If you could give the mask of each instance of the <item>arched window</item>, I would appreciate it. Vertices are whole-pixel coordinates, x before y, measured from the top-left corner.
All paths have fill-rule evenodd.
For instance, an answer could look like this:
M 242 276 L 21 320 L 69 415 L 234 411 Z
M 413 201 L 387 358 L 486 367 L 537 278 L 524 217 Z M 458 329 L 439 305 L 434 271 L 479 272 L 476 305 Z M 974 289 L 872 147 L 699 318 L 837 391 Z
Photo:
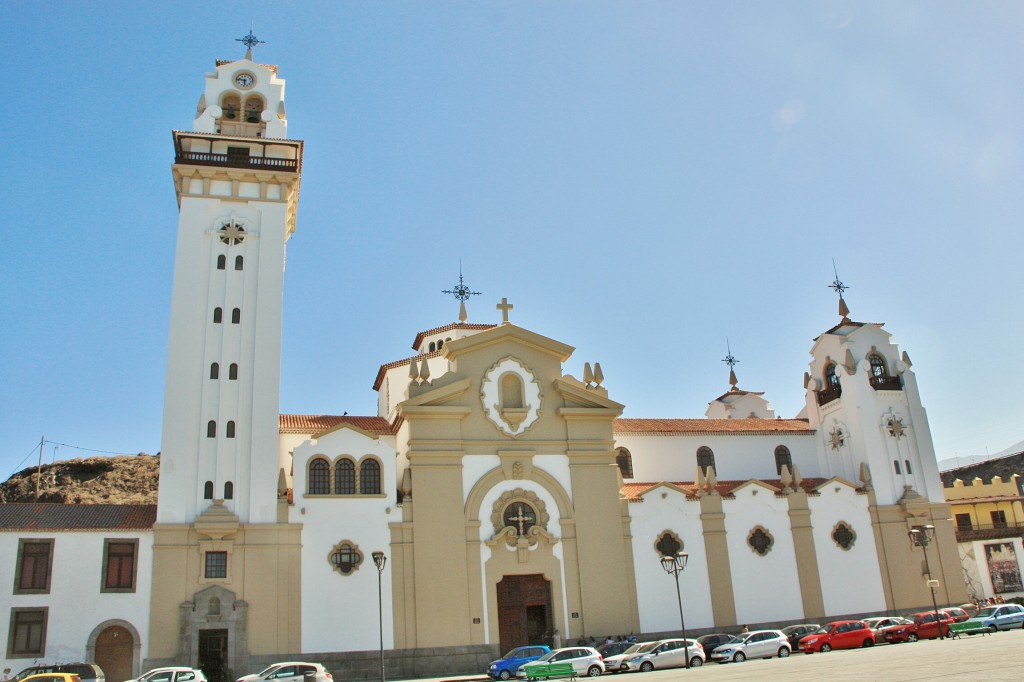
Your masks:
M 232 363 L 229 367 L 229 380 L 238 380 L 238 366 L 236 363 Z
M 223 315 L 223 311 L 220 307 L 216 307 L 213 312 L 213 323 L 218 324 L 222 322 Z
M 210 379 L 219 379 L 219 364 L 215 362 L 211 364 L 210 371 Z
M 353 461 L 348 459 L 341 459 L 336 463 L 335 470 L 335 494 L 354 495 L 356 490 L 355 465 Z
M 240 115 L 241 109 L 241 101 L 239 96 L 234 93 L 228 93 L 223 97 L 221 104 L 224 119 L 232 121 L 237 121 Z
M 828 388 L 834 387 L 838 388 L 840 385 L 839 378 L 837 374 L 837 364 L 831 361 L 825 368 L 825 377 L 826 383 Z
M 207 426 L 207 438 L 215 438 L 217 429 L 215 420 L 209 420 Z
M 213 481 L 206 481 L 204 485 L 204 499 L 213 500 Z
M 888 376 L 886 365 L 883 357 L 875 352 L 869 355 L 870 370 L 872 377 L 883 378 Z
M 239 255 L 235 257 L 234 268 L 237 272 L 243 270 L 243 265 L 244 261 L 243 256 Z
M 792 472 L 792 459 L 791 454 L 787 447 L 782 444 L 775 449 L 775 460 L 777 472 L 780 476 L 783 465 L 787 466 L 791 474 Z
M 245 113 L 244 121 L 247 123 L 259 123 L 261 114 L 264 108 L 264 104 L 262 98 L 257 95 L 251 95 L 246 98 L 244 107 Z
M 901 465 L 899 460 L 893 460 L 894 469 L 896 474 L 900 474 L 902 473 L 901 469 Z
M 620 470 L 623 479 L 632 479 L 633 477 L 631 454 L 627 448 L 621 447 L 617 449 L 616 462 Z
M 373 494 L 380 494 L 381 490 L 380 469 L 380 464 L 374 459 L 366 459 L 360 463 L 360 471 L 359 492 L 364 495 Z
M 436 343 L 434 342 L 430 342 L 428 346 L 428 352 L 434 352 L 436 349 Z
M 841 395 L 842 389 L 837 371 L 837 367 L 836 363 L 831 361 L 824 367 L 824 377 L 825 385 L 821 391 L 817 393 L 817 398 L 819 405 L 824 405 L 838 399 Z
M 524 402 L 524 396 L 523 383 L 521 377 L 514 373 L 510 372 L 503 375 L 500 380 L 501 398 L 501 404 L 503 408 L 510 408 L 519 409 L 523 408 Z
M 713 451 L 708 446 L 701 446 L 697 451 L 697 463 L 701 470 L 706 473 L 708 469 L 715 469 L 716 473 L 717 473 Z
M 240 308 L 234 308 L 232 312 L 232 324 L 236 324 L 240 323 L 240 317 L 241 313 Z
M 226 425 L 226 438 L 235 438 L 235 421 L 228 421 Z
M 226 266 L 226 255 L 219 255 L 217 259 L 217 270 L 224 270 Z
M 909 459 L 908 459 L 904 461 L 906 474 L 908 475 L 912 475 L 912 471 L 911 464 Z
M 330 466 L 328 462 L 321 458 L 314 458 L 309 465 L 308 493 L 311 495 L 325 495 L 330 494 Z
M 440 351 L 444 344 L 444 340 L 439 340 L 437 343 L 437 349 Z
M 233 482 L 229 481 L 224 484 L 224 499 L 229 500 L 233 499 Z

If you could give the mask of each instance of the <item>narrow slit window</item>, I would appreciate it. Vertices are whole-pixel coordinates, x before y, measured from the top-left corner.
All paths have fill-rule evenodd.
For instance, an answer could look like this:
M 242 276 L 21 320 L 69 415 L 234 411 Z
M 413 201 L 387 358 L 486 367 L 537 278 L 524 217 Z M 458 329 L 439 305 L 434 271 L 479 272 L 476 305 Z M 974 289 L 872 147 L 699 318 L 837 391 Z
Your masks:
M 213 323 L 217 324 L 222 323 L 223 315 L 222 307 L 215 307 L 213 314 Z
M 209 420 L 207 426 L 207 438 L 215 438 L 217 430 L 216 421 L 214 420 Z
M 206 481 L 204 485 L 204 499 L 211 500 L 213 499 L 213 494 L 214 486 L 212 481 Z
M 239 255 L 235 257 L 234 268 L 237 272 L 243 270 L 243 265 L 244 261 L 243 256 Z
M 238 366 L 236 363 L 232 363 L 229 367 L 229 380 L 237 380 L 238 376 Z
M 235 438 L 235 421 L 228 421 L 226 425 L 226 438 Z
M 210 371 L 210 379 L 214 380 L 219 379 L 219 364 L 215 362 L 211 364 Z
M 232 324 L 236 324 L 240 323 L 240 319 L 241 313 L 240 308 L 234 308 L 232 311 Z
M 224 499 L 229 500 L 233 499 L 233 482 L 229 481 L 224 484 Z
M 222 254 L 218 256 L 217 261 L 217 270 L 224 270 L 226 267 L 226 256 Z

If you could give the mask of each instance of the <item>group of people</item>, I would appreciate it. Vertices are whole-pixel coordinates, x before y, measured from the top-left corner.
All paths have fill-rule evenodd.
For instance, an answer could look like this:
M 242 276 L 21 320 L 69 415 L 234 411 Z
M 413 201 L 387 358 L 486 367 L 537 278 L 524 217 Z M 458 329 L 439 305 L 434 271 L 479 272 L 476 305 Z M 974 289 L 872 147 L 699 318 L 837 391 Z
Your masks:
M 577 641 L 576 646 L 585 646 L 596 647 L 602 644 L 613 644 L 619 642 L 637 643 L 638 639 L 632 632 L 629 636 L 619 635 L 617 638 L 609 634 L 603 642 L 591 636 L 589 638 L 581 636 Z

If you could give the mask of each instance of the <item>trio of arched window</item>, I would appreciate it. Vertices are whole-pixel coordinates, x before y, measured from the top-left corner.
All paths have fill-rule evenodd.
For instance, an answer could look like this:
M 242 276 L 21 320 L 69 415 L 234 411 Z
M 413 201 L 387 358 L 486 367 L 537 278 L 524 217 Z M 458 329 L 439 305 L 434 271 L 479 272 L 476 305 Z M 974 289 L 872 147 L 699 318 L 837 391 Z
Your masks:
M 333 476 L 331 463 L 324 457 L 314 457 L 308 465 L 307 495 L 378 495 L 382 493 L 381 466 L 380 461 L 371 456 L 365 456 L 358 464 L 351 458 L 341 457 L 333 464 Z

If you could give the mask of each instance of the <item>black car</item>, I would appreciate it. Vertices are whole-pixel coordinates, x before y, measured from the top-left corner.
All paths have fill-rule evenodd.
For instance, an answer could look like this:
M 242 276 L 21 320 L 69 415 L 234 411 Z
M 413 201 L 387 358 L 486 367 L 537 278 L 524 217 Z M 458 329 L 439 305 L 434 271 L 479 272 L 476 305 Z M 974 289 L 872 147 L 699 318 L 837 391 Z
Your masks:
M 695 640 L 700 643 L 704 650 L 709 655 L 717 647 L 725 643 L 733 638 L 734 635 L 722 633 L 716 633 L 700 636 Z
M 596 649 L 600 655 L 604 658 L 622 653 L 636 642 L 624 641 L 616 641 L 614 642 L 606 643 L 596 647 Z
M 799 651 L 799 642 L 801 638 L 816 631 L 821 627 L 820 624 L 797 624 L 782 628 L 782 632 L 786 635 L 794 651 Z

